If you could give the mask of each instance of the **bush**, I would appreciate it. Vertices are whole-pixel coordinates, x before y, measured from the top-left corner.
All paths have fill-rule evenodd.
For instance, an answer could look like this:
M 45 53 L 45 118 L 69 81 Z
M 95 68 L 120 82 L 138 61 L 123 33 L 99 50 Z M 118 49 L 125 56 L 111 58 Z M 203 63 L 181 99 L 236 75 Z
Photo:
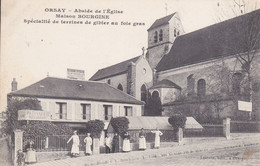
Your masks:
M 52 135 L 69 135 L 73 133 L 73 132 L 72 128 L 71 128 L 66 125 L 56 125 L 50 122 L 46 121 L 29 121 L 29 123 L 25 125 L 22 126 L 22 130 L 24 131 L 24 137 L 28 139 L 38 137 L 44 137 Z
M 10 97 L 8 100 L 6 112 L 7 118 L 3 123 L 2 126 L 2 132 L 9 135 L 10 134 L 16 129 L 21 129 L 22 124 L 20 123 L 22 122 L 18 121 L 18 110 L 26 109 L 37 110 L 41 110 L 41 106 L 39 102 L 36 98 L 19 98 Z
M 115 117 L 117 118 L 112 118 L 110 122 L 115 132 L 119 134 L 122 137 L 127 130 L 128 130 L 129 126 L 129 120 L 125 117 Z
M 86 125 L 86 130 L 89 134 L 90 132 L 92 136 L 94 138 L 99 138 L 101 137 L 101 133 L 104 129 L 104 127 L 105 125 L 103 121 L 99 120 L 90 120 L 92 121 L 88 121 Z
M 186 120 L 187 120 L 186 116 L 179 114 L 175 115 L 174 115 L 170 117 L 169 117 L 168 121 L 173 127 L 175 131 L 178 131 L 179 128 L 184 128 L 185 126 Z

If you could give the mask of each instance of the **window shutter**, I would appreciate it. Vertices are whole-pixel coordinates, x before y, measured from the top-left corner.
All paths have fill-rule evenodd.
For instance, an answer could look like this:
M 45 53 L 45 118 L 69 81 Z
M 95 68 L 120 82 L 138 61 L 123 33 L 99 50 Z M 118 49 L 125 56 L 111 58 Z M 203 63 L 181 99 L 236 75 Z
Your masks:
M 67 109 L 67 119 L 71 120 L 72 118 L 72 103 L 70 102 L 68 102 Z
M 81 116 L 81 111 L 80 104 L 79 103 L 75 103 L 75 119 L 77 120 L 81 120 L 82 119 Z
M 122 106 L 120 106 L 119 109 L 119 116 L 125 116 L 125 108 Z
M 51 119 L 56 119 L 55 110 L 56 110 L 55 106 L 56 108 L 55 104 L 57 104 L 53 101 L 50 101 L 49 104 L 49 110 L 51 114 Z
M 91 105 L 87 105 L 86 108 L 86 120 L 90 120 L 91 116 Z
M 105 120 L 104 115 L 105 117 L 105 111 L 103 105 L 98 105 L 98 119 L 103 120 Z
M 99 113 L 97 112 L 98 110 L 98 108 L 96 104 L 91 104 L 90 111 L 90 116 L 91 120 L 97 119 L 95 118 L 95 114 Z

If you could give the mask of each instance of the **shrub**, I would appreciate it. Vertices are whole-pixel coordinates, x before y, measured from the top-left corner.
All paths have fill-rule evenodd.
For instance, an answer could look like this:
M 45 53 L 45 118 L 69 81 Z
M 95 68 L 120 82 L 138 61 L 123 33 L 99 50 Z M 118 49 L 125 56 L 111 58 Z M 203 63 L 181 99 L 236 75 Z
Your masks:
M 66 125 L 56 125 L 51 122 L 45 121 L 29 121 L 29 123 L 25 125 L 22 126 L 22 128 L 24 132 L 24 137 L 28 139 L 30 138 L 34 138 L 39 136 L 45 138 L 46 136 L 55 135 L 69 135 L 73 133 L 73 132 L 72 128 L 71 128 Z
M 101 133 L 104 129 L 104 125 L 105 126 L 103 121 L 99 120 L 90 120 L 92 121 L 88 121 L 86 125 L 86 130 L 89 134 L 90 132 L 92 136 L 94 138 L 99 138 L 101 137 Z
M 112 118 L 110 122 L 115 132 L 117 133 L 122 137 L 124 133 L 128 130 L 129 126 L 129 120 L 125 117 L 115 117 L 117 118 Z
M 179 128 L 184 128 L 185 126 L 186 120 L 187 120 L 186 116 L 179 114 L 175 115 L 174 115 L 170 117 L 169 117 L 168 121 L 173 127 L 175 131 L 178 131 Z
M 2 132 L 9 135 L 10 134 L 16 129 L 20 129 L 22 125 L 23 124 L 19 121 L 18 120 L 18 110 L 26 109 L 37 110 L 41 110 L 41 106 L 39 102 L 36 98 L 21 98 L 9 97 L 8 100 L 6 112 L 7 118 L 4 122 L 3 121 L 2 127 L 3 125 Z

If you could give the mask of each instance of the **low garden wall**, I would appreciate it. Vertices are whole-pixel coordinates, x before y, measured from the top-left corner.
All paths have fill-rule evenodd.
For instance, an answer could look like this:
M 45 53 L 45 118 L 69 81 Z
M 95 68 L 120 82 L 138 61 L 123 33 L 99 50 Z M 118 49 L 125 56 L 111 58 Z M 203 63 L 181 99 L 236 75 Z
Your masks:
M 260 122 L 255 122 L 239 121 L 231 121 L 231 125 L 230 123 L 231 127 L 230 125 L 231 131 L 233 133 L 245 133 L 260 132 Z

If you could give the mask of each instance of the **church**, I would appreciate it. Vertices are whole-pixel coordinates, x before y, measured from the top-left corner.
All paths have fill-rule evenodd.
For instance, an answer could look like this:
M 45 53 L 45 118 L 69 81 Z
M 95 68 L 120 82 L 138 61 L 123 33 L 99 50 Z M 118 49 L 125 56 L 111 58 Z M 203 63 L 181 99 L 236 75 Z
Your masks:
M 260 95 L 260 64 L 259 35 L 260 9 L 201 29 L 189 33 L 185 33 L 181 20 L 177 12 L 156 20 L 148 29 L 148 48 L 143 50 L 143 54 L 114 65 L 99 70 L 89 79 L 92 81 L 99 81 L 104 82 L 124 92 L 133 96 L 137 99 L 148 103 L 150 98 L 154 98 L 159 97 L 163 109 L 158 115 L 168 116 L 178 113 L 184 113 L 188 116 L 192 116 L 205 121 L 215 119 L 220 119 L 228 117 L 232 119 L 260 119 L 260 103 L 259 99 Z M 252 113 L 240 110 L 238 106 L 239 101 L 244 101 L 252 103 Z M 149 109 L 143 108 L 143 115 L 150 115 Z

